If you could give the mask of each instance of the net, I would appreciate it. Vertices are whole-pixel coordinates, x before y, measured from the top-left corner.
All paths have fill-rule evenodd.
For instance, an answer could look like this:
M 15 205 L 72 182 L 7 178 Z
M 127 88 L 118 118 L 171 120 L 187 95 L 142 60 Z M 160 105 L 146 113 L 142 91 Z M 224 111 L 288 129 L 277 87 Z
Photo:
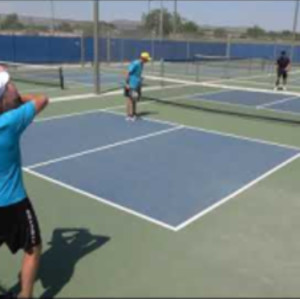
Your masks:
M 211 112 L 251 118 L 287 122 L 300 123 L 300 93 L 288 91 L 279 91 L 231 85 L 227 81 L 226 84 L 207 82 L 195 82 L 170 78 L 160 78 L 147 75 L 146 79 L 159 80 L 165 84 L 159 89 L 143 93 L 143 99 L 156 101 L 158 103 L 188 109 L 198 109 Z M 169 85 L 171 82 L 173 85 Z
M 218 56 L 213 56 L 198 54 L 196 54 L 194 58 L 195 61 L 200 64 L 214 66 L 216 67 L 223 66 L 234 68 L 248 68 L 259 69 L 263 70 L 269 65 L 269 61 L 265 59 L 261 58 L 244 57 L 240 57 Z
M 26 83 L 57 87 L 64 89 L 64 78 L 63 71 L 62 67 L 54 66 L 25 64 L 21 63 L 17 63 L 1 61 L 0 65 L 6 67 L 11 76 L 14 81 Z
M 197 54 L 191 58 L 183 59 L 166 59 L 161 62 L 161 73 L 173 74 L 180 74 L 183 76 L 187 76 L 198 81 L 209 78 L 231 78 L 254 75 L 271 72 L 273 69 L 273 64 L 271 61 L 261 58 L 246 58 L 222 56 L 212 56 Z

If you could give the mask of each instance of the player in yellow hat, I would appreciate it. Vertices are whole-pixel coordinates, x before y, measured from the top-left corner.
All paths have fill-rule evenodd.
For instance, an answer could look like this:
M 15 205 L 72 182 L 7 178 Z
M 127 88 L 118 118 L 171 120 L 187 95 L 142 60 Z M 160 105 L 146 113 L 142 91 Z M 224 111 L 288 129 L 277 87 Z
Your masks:
M 127 105 L 127 120 L 132 120 L 132 121 L 136 120 L 137 116 L 136 107 L 136 102 L 140 99 L 141 95 L 142 81 L 142 76 L 144 64 L 150 61 L 152 56 L 147 52 L 142 52 L 139 59 L 132 61 L 129 66 L 127 75 L 124 95 L 128 98 Z

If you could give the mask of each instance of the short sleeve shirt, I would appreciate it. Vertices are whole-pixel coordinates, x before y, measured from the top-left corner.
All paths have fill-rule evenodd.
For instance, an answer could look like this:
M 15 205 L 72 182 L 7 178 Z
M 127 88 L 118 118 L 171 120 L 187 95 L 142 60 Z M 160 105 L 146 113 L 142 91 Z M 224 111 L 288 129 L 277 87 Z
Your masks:
M 283 56 L 279 57 L 277 61 L 277 65 L 279 70 L 285 70 L 286 68 L 290 63 L 290 59 L 287 57 L 281 57 Z
M 142 63 L 140 60 L 135 60 L 130 64 L 128 69 L 129 75 L 129 82 L 128 82 L 131 89 L 137 89 L 141 87 L 142 81 L 143 64 Z
M 4 207 L 12 205 L 21 201 L 27 196 L 24 186 L 22 176 L 20 142 L 20 137 L 24 131 L 33 120 L 36 113 L 34 102 L 28 102 L 18 108 L 13 110 L 11 110 L 0 115 L 0 207 Z

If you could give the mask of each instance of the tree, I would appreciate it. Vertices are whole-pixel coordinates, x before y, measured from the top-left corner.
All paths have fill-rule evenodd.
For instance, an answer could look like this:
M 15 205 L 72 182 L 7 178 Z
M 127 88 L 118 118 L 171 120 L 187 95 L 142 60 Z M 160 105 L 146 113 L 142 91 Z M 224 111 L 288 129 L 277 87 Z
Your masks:
M 29 33 L 36 34 L 42 32 L 48 32 L 49 30 L 48 26 L 44 25 L 36 24 L 29 24 L 23 29 L 27 30 L 25 31 Z
M 227 35 L 227 33 L 225 29 L 221 28 L 216 28 L 214 31 L 214 36 L 218 38 L 225 38 Z
M 288 30 L 283 30 L 280 35 L 282 39 L 292 39 L 293 37 L 293 32 L 292 32 Z
M 156 10 L 152 10 L 149 14 L 144 14 L 143 17 L 143 23 L 144 27 L 147 31 L 154 32 L 158 36 L 160 33 L 160 24 L 161 10 L 159 9 L 154 9 Z M 173 26 L 173 17 L 165 8 L 163 11 L 163 35 L 168 35 L 172 32 Z
M 73 28 L 71 24 L 66 22 L 64 22 L 60 23 L 57 27 L 58 32 L 59 31 L 66 32 L 73 32 L 74 29 Z
M 174 30 L 175 28 L 177 32 L 181 30 L 180 29 L 182 25 L 183 21 L 181 17 L 178 13 L 176 13 L 172 15 L 173 29 Z
M 247 30 L 247 34 L 249 37 L 256 38 L 264 36 L 266 34 L 265 30 L 258 26 L 253 26 L 255 27 L 249 28 Z
M 93 36 L 94 32 L 94 26 L 93 22 L 84 22 L 82 23 L 78 23 L 73 25 L 73 31 L 78 31 L 82 32 L 84 36 Z M 113 31 L 117 29 L 116 28 L 115 25 L 110 23 L 104 22 L 100 21 L 102 22 L 99 22 L 99 29 L 101 33 L 101 35 L 106 36 L 108 33 Z
M 184 33 L 198 33 L 199 29 L 198 25 L 194 22 L 190 21 L 188 21 L 184 22 L 181 26 L 181 30 L 180 31 Z
M 87 22 L 89 23 L 85 23 L 80 26 L 77 27 L 79 28 L 75 28 L 82 31 L 84 36 L 93 36 L 94 28 L 93 23 L 91 22 Z
M 9 16 L 8 14 L 4 20 L 1 25 L 2 29 L 7 30 L 20 30 L 24 29 L 24 25 L 20 22 L 17 14 L 10 14 Z
M 278 32 L 274 31 L 270 31 L 266 34 L 272 39 L 275 39 L 279 37 L 279 36 Z

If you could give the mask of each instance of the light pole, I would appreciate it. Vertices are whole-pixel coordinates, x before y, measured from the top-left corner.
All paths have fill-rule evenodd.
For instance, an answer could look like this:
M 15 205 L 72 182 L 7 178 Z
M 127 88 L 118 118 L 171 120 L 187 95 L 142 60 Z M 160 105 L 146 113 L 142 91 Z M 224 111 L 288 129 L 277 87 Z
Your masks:
M 299 4 L 299 0 L 296 0 L 295 3 L 295 12 L 294 16 L 293 31 L 293 39 L 291 45 L 291 50 L 290 57 L 291 61 L 293 61 L 294 51 L 295 44 L 296 40 L 296 35 L 298 20 Z
M 164 34 L 163 35 L 164 19 L 164 13 L 163 0 L 161 0 L 160 3 L 160 27 L 159 31 L 160 39 L 163 40 L 163 36 Z
M 50 4 L 51 16 L 51 31 L 52 35 L 55 35 L 55 19 L 54 4 L 53 0 L 50 0 Z
M 173 31 L 175 35 L 177 32 L 177 0 L 174 0 L 174 22 L 173 27 L 174 25 Z
M 100 92 L 100 81 L 99 62 L 99 4 L 98 0 L 94 0 L 94 88 L 95 94 L 99 94 Z

